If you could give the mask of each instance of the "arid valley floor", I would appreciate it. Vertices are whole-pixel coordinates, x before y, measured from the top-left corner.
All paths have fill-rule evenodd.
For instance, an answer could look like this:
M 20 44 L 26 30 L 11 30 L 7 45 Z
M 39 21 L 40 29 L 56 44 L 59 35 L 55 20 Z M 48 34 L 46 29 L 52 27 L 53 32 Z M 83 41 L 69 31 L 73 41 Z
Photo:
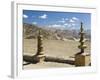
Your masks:
M 62 58 L 67 59 L 73 60 L 74 59 L 74 55 L 80 51 L 78 48 L 79 43 L 78 41 L 70 40 L 62 41 L 64 40 L 45 40 L 47 39 L 43 40 L 44 51 L 44 55 L 49 56 Z M 50 62 L 45 62 L 41 63 L 33 64 L 23 65 L 23 69 L 34 69 L 49 68 L 55 68 L 70 67 L 75 67 L 75 65 L 66 64 L 62 63 Z M 37 39 L 24 39 L 23 42 L 23 55 L 29 55 L 31 56 L 36 54 L 37 50 Z M 88 46 L 87 47 L 85 50 L 85 52 L 90 53 L 90 43 L 91 42 L 87 41 L 84 43 Z M 23 64 L 27 62 L 23 61 Z

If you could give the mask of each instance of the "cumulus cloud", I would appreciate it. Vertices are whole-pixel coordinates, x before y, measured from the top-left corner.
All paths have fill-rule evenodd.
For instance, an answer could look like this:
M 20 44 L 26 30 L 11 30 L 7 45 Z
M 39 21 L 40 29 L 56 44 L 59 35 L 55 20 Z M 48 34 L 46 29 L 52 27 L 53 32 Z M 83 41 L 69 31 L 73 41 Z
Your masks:
M 80 20 L 76 17 L 72 17 L 73 20 Z
M 80 20 L 76 17 L 71 17 L 73 18 L 69 19 L 69 22 L 71 23 L 75 23 Z
M 46 16 L 48 15 L 44 14 L 38 17 L 41 19 L 46 19 L 48 17 Z
M 67 28 L 71 28 L 72 26 L 73 25 L 69 24 L 68 23 Z
M 71 23 L 76 22 L 72 19 L 70 19 L 69 22 Z
M 73 23 L 72 26 L 75 26 L 77 24 Z
M 76 17 L 73 17 L 69 18 L 61 18 L 61 20 L 58 20 L 56 24 L 52 24 L 47 27 L 49 27 L 62 29 L 75 29 L 78 23 L 76 23 L 80 20 Z
M 36 25 L 38 23 L 36 22 L 32 22 L 32 24 Z
M 77 25 L 73 24 L 68 24 L 67 27 L 67 29 L 75 29 L 75 26 Z
M 64 23 L 66 22 L 63 20 L 57 22 Z
M 62 26 L 58 24 L 54 24 L 50 26 L 53 27 L 57 27 L 55 28 L 60 27 Z
M 63 25 L 68 29 L 75 29 L 75 27 L 77 24 L 74 20 L 70 19 L 69 18 L 69 22 L 67 22 L 64 24 Z
M 78 21 L 79 19 L 75 17 L 72 17 L 72 19 Z
M 67 26 L 70 24 L 66 23 L 63 25 Z
M 24 18 L 28 18 L 28 16 L 24 14 L 23 17 Z
M 49 27 L 62 29 L 65 28 L 65 25 L 55 24 L 51 24 L 53 25 L 49 25 Z
M 69 19 L 67 18 L 63 18 L 57 22 L 64 23 Z

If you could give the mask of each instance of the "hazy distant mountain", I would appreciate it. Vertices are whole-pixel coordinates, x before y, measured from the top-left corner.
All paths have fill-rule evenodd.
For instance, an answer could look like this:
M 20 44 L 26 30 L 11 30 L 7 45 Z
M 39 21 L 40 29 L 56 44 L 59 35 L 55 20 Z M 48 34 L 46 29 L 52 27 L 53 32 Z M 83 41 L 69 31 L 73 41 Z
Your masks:
M 24 32 L 23 30 L 24 35 L 23 33 L 24 38 L 30 39 L 33 38 L 37 38 L 38 34 L 38 31 L 41 30 L 41 34 L 42 34 L 44 38 L 49 39 L 54 39 L 55 38 L 54 33 L 50 31 L 37 26 L 32 24 L 28 24 L 24 23 L 23 26 L 23 28 Z
M 72 40 L 74 38 L 79 38 L 79 33 L 78 35 L 79 31 L 80 30 L 63 30 L 54 28 L 42 27 L 37 26 L 32 24 L 28 24 L 24 23 L 23 26 L 23 34 L 24 38 L 30 39 L 33 38 L 37 38 L 39 29 L 41 30 L 41 33 L 45 39 L 58 39 L 56 40 L 61 39 L 59 40 L 67 39 L 71 39 Z M 85 31 L 86 35 L 85 33 L 85 38 L 90 39 L 90 30 Z

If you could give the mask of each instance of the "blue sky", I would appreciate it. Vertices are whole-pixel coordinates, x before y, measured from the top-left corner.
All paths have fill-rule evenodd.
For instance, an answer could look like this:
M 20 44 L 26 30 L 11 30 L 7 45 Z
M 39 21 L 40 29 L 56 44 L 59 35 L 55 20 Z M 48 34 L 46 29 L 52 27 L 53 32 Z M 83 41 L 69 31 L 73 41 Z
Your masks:
M 28 10 L 23 10 L 23 23 L 33 24 L 38 26 L 45 27 L 51 27 L 65 29 L 79 29 L 80 27 L 80 22 L 83 22 L 85 30 L 86 29 L 90 29 L 91 25 L 91 14 L 89 13 L 82 13 L 68 12 L 60 12 L 46 11 L 42 11 Z

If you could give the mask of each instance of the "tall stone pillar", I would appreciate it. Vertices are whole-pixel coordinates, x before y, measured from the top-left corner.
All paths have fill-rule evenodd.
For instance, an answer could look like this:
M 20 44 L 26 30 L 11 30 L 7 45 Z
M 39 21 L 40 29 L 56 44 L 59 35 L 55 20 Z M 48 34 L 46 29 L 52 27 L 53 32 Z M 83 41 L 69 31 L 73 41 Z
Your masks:
M 44 51 L 43 53 L 43 36 L 41 35 L 41 31 L 39 30 L 38 39 L 37 43 L 38 41 L 37 46 L 37 55 L 43 55 Z
M 85 53 L 84 50 L 87 46 L 83 44 L 85 43 L 84 36 L 85 32 L 84 34 L 83 23 L 81 21 L 80 33 L 79 31 L 80 38 L 79 43 L 80 41 L 80 45 L 77 47 L 80 49 L 80 53 L 79 51 L 75 56 L 75 66 L 88 66 L 90 63 L 90 54 L 89 53 Z
M 81 21 L 80 33 L 79 31 L 80 38 L 80 42 L 79 40 L 80 44 L 78 47 L 80 50 L 81 51 L 77 54 L 83 54 L 84 53 L 84 49 L 88 46 L 84 45 L 85 42 L 84 37 L 85 32 L 84 34 L 83 23 Z

